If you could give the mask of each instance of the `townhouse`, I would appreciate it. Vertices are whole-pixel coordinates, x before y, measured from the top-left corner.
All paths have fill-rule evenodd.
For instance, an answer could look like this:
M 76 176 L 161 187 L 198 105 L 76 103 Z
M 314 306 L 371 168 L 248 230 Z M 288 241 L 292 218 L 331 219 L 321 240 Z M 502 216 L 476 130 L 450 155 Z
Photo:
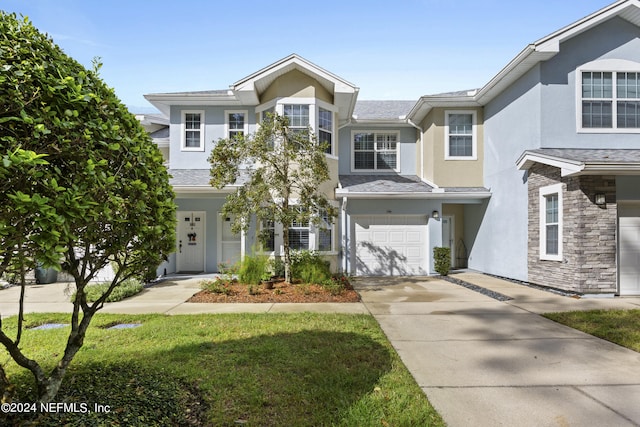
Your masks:
M 217 272 L 220 265 L 234 263 L 255 246 L 258 227 L 272 227 L 274 238 L 266 249 L 271 256 L 281 255 L 282 243 L 279 223 L 253 224 L 248 232 L 236 236 L 230 229 L 231 218 L 219 214 L 226 195 L 236 189 L 235 185 L 217 191 L 210 186 L 208 156 L 217 139 L 254 132 L 267 111 L 288 116 L 292 126 L 311 127 L 321 140 L 330 142 L 326 155 L 332 178 L 321 188 L 341 212 L 336 219 L 325 218 L 326 228 L 317 230 L 309 224 L 295 223 L 289 242 L 294 248 L 320 251 L 338 270 L 357 275 L 433 275 L 433 247 L 451 247 L 452 267 L 468 267 L 491 274 L 582 293 L 640 295 L 640 66 L 640 0 L 620 0 L 527 46 L 482 88 L 399 101 L 361 101 L 358 86 L 293 53 L 221 90 L 149 94 L 144 97 L 163 114 L 140 117 L 165 156 L 177 196 L 178 216 L 176 251 L 158 272 Z

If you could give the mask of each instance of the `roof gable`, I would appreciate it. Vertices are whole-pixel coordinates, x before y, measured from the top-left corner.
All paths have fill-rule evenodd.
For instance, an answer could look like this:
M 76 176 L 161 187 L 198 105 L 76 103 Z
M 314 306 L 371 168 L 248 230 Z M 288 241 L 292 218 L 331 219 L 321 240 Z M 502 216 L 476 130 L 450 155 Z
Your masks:
M 256 105 L 260 103 L 261 95 L 280 77 L 284 76 L 294 70 L 301 72 L 315 80 L 327 91 L 333 95 L 335 105 L 339 106 L 340 118 L 344 120 L 348 119 L 353 111 L 359 88 L 347 81 L 299 56 L 292 54 L 234 83 L 230 88 L 243 105 Z
M 483 106 L 540 62 L 548 60 L 560 52 L 560 44 L 581 34 L 615 17 L 619 17 L 628 21 L 635 25 L 640 27 L 640 0 L 620 0 L 591 14 L 584 18 L 558 30 L 527 46 L 479 91 L 474 98 Z

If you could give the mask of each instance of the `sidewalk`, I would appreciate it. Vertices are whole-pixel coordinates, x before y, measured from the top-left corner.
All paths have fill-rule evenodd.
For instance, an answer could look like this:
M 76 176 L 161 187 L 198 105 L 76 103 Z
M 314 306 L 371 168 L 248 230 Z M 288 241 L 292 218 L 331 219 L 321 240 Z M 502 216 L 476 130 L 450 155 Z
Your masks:
M 185 301 L 200 290 L 199 284 L 204 276 L 186 277 L 174 276 L 150 287 L 137 295 L 118 302 L 106 303 L 99 313 L 141 314 L 156 313 L 172 315 L 179 314 L 228 313 L 305 312 L 328 313 L 368 313 L 363 303 L 315 303 L 311 304 L 297 303 L 264 303 L 258 304 L 226 303 L 189 303 Z M 25 295 L 25 312 L 72 312 L 72 306 L 69 299 L 74 285 L 62 282 L 43 285 L 27 285 Z M 0 290 L 0 314 L 2 318 L 17 315 L 20 290 L 18 286 Z
M 625 309 L 640 308 L 640 298 L 574 298 L 562 296 L 473 272 L 456 273 L 457 278 L 511 297 L 509 301 L 501 302 L 458 285 L 433 277 L 391 278 L 361 278 L 354 280 L 364 302 L 349 304 L 217 304 L 185 303 L 186 299 L 199 290 L 200 277 L 175 277 L 158 284 L 138 295 L 120 302 L 106 304 L 102 313 L 153 313 L 176 314 L 249 312 L 293 312 L 372 313 L 407 367 L 436 409 L 450 427 L 485 426 L 640 426 L 640 354 L 542 318 L 538 313 L 557 311 L 620 308 Z M 27 312 L 70 312 L 71 305 L 65 283 L 47 285 L 28 285 L 25 303 Z M 19 287 L 0 290 L 0 313 L 4 317 L 17 314 Z
M 475 273 L 461 273 L 455 277 L 512 297 L 511 301 L 501 302 L 465 288 L 436 278 L 358 279 L 357 284 L 365 304 L 377 320 L 426 395 L 449 426 L 640 426 L 640 354 L 555 323 L 536 314 L 541 312 L 601 308 L 640 308 L 640 298 L 578 299 L 561 296 Z

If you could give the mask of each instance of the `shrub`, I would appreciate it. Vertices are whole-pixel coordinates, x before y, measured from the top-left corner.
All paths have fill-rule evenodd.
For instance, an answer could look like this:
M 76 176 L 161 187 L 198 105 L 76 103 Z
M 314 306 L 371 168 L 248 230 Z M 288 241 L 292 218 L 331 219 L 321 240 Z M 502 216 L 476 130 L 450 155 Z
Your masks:
M 338 295 L 346 290 L 351 289 L 351 285 L 348 277 L 343 274 L 335 274 L 320 284 L 325 289 L 332 295 Z
M 308 283 L 320 284 L 331 278 L 329 263 L 323 259 L 316 251 L 292 251 L 291 256 L 291 271 L 293 279 L 301 279 L 303 282 Z
M 133 279 L 129 279 L 116 286 L 112 292 L 106 300 L 106 302 L 116 302 L 137 294 L 141 292 L 144 288 L 143 284 L 139 280 Z M 110 284 L 108 283 L 100 283 L 96 284 L 92 284 L 85 287 L 85 290 L 88 302 L 94 302 L 101 297 L 108 288 Z M 72 301 L 75 301 L 76 293 L 72 294 Z
M 451 260 L 450 248 L 444 247 L 434 247 L 434 268 L 439 274 L 443 276 L 447 276 L 450 270 Z
M 269 263 L 270 269 L 273 275 L 277 277 L 284 277 L 285 273 L 285 269 L 284 262 L 281 257 L 276 257 L 271 259 L 270 258 Z
M 240 282 L 249 285 L 259 285 L 260 283 L 268 272 L 268 257 L 260 255 L 250 256 L 248 255 L 241 261 L 238 273 L 238 278 Z
M 222 278 L 217 278 L 214 280 L 203 280 L 200 284 L 201 288 L 208 291 L 213 293 L 229 295 L 231 292 L 230 286 L 230 282 Z

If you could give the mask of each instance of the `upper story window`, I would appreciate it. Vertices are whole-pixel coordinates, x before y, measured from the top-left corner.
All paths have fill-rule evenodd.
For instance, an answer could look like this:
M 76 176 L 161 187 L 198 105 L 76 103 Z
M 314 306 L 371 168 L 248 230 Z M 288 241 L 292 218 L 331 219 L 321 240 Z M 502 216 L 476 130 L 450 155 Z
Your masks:
M 582 72 L 582 128 L 604 128 L 609 129 L 640 128 L 640 73 L 634 72 L 590 72 Z
M 225 111 L 225 116 L 227 132 L 227 137 L 231 139 L 238 135 L 242 136 L 247 134 L 248 128 L 247 117 L 248 115 L 246 111 Z
M 445 159 L 452 160 L 477 160 L 476 126 L 476 115 L 475 111 L 445 111 Z
M 394 171 L 399 172 L 398 155 L 399 157 L 399 134 L 396 132 L 352 132 L 352 171 Z
M 303 131 L 307 129 L 310 124 L 309 109 L 309 105 L 299 104 L 285 104 L 283 107 L 283 115 L 289 119 L 289 127 L 298 131 Z
M 640 131 L 640 64 L 621 60 L 600 60 L 583 66 L 577 71 L 578 81 L 578 130 L 585 132 L 601 132 L 634 133 Z
M 183 130 L 182 135 L 182 151 L 204 151 L 204 111 L 183 111 L 182 116 L 182 126 Z
M 326 144 L 325 153 L 332 156 L 336 150 L 336 141 L 337 137 L 334 128 L 335 124 L 334 122 L 335 106 L 315 98 L 301 98 L 291 97 L 274 100 L 257 107 L 256 110 L 261 116 L 261 120 L 265 120 L 267 113 L 275 113 L 285 116 L 289 119 L 289 128 L 297 132 L 301 132 L 309 130 L 315 133 L 318 142 Z
M 326 144 L 325 152 L 330 155 L 333 151 L 333 112 L 329 110 L 323 108 L 319 108 L 318 117 L 318 141 L 322 144 Z

